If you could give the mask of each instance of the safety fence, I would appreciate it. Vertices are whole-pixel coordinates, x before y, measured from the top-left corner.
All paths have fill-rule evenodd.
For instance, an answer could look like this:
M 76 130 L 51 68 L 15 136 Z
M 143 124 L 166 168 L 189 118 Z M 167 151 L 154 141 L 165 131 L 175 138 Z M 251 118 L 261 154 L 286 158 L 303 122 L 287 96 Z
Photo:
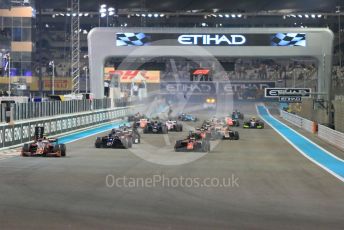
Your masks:
M 122 108 L 106 109 L 102 110 L 93 112 L 85 112 L 80 114 L 57 116 L 59 117 L 34 119 L 29 121 L 19 121 L 12 125 L 10 124 L 0 124 L 0 148 L 13 146 L 30 141 L 33 139 L 36 126 L 43 126 L 45 134 L 49 136 L 62 134 L 68 132 L 79 129 L 88 127 L 121 118 L 125 117 L 132 113 L 131 108 L 127 107 Z
M 316 122 L 313 122 L 304 118 L 298 116 L 294 114 L 289 113 L 285 111 L 281 110 L 281 117 L 287 121 L 295 125 L 300 128 L 312 133 L 316 133 L 319 138 L 343 150 L 344 150 L 344 133 L 341 132 L 330 128 L 324 125 L 316 124 Z
M 334 130 L 323 125 L 319 125 L 318 128 L 318 137 L 326 141 L 343 150 L 344 150 L 344 133 Z
M 314 122 L 291 113 L 289 113 L 283 110 L 281 110 L 281 116 L 282 118 L 298 127 L 303 129 L 311 133 L 315 133 L 317 130 L 317 124 Z
M 52 116 L 70 114 L 96 110 L 112 108 L 110 106 L 121 107 L 129 106 L 131 101 L 127 99 L 115 99 L 111 104 L 111 99 L 107 98 L 102 99 L 84 100 L 58 101 L 38 102 L 18 103 L 14 103 L 9 105 L 1 104 L 0 111 L 0 122 L 9 122 L 9 111 L 11 114 L 12 120 L 15 121 L 37 118 L 42 118 Z

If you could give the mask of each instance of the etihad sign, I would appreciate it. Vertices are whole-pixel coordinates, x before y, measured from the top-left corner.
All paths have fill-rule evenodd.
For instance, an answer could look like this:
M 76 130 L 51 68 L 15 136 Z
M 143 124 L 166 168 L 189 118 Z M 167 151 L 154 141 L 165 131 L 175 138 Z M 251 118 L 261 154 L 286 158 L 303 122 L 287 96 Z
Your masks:
M 311 88 L 265 88 L 265 97 L 280 97 L 282 96 L 286 97 L 290 96 L 299 97 L 310 97 L 311 95 Z
M 178 38 L 178 42 L 183 45 L 210 45 L 214 46 L 219 45 L 242 45 L 246 43 L 246 39 L 245 36 L 241 35 L 229 35 L 209 34 L 203 35 L 199 34 L 191 35 L 193 34 L 188 34 L 186 35 L 180 35 Z

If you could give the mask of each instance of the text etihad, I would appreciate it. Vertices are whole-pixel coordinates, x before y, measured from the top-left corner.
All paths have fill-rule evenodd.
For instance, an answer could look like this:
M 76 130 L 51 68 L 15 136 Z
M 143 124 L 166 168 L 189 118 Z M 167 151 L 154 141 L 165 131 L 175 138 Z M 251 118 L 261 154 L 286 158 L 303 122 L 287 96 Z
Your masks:
M 180 44 L 187 45 L 241 45 L 245 44 L 246 40 L 246 38 L 242 35 L 213 35 L 195 35 L 189 34 L 187 35 L 181 35 L 178 37 L 178 41 Z

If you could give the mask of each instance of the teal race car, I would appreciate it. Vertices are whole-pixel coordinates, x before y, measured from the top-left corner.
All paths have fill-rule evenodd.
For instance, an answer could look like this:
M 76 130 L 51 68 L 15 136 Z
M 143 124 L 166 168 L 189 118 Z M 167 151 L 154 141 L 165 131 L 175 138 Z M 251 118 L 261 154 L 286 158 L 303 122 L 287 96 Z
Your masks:
M 178 118 L 179 120 L 184 121 L 194 121 L 194 122 L 198 121 L 198 118 L 190 114 L 183 113 L 179 115 Z

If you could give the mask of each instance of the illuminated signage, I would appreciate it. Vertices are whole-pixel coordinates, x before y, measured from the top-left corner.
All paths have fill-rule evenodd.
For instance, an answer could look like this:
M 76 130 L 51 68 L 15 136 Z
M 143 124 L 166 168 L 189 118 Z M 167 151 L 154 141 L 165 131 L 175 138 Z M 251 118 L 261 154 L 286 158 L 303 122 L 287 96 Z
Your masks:
M 311 95 L 311 89 L 309 88 L 265 88 L 265 97 L 310 97 Z
M 173 82 L 164 82 L 160 84 L 160 89 L 161 93 L 176 94 L 183 94 L 187 93 L 196 94 L 212 94 L 216 93 L 216 84 L 208 82 L 200 83 L 180 82 L 181 83 Z
M 109 81 L 111 81 L 113 77 L 114 77 L 118 78 L 121 83 L 125 83 L 140 82 L 144 81 L 147 83 L 160 83 L 160 71 L 154 71 L 134 70 L 114 70 L 114 68 L 107 67 L 105 68 L 104 69 L 104 80 Z
M 270 81 L 243 82 L 239 81 L 233 81 L 231 82 L 160 82 L 160 93 L 165 94 L 183 94 L 187 93 L 192 94 L 213 94 L 211 95 L 220 94 L 225 95 L 232 94 L 235 92 L 241 92 L 246 89 L 251 89 L 253 88 L 257 90 L 262 90 L 267 87 L 274 87 L 276 82 Z
M 285 97 L 287 96 L 281 96 L 283 97 L 279 97 L 279 101 L 282 102 L 294 103 L 298 103 L 302 102 L 302 97 L 296 96 L 291 96 Z
M 116 33 L 116 46 L 122 47 L 135 46 L 248 46 L 289 47 L 306 47 L 306 33 L 291 33 L 293 32 L 286 33 L 282 32 L 265 34 L 254 34 L 250 33 L 230 34 L 204 33 L 200 34 L 196 33 L 195 34 L 161 33 L 125 32 L 127 33 Z
M 195 75 L 205 75 L 209 74 L 210 70 L 208 69 L 196 69 L 198 70 L 194 70 L 192 74 Z
M 218 45 L 222 44 L 233 45 L 241 45 L 245 44 L 246 40 L 245 36 L 241 35 L 231 35 L 225 36 L 227 35 L 212 34 L 202 35 L 197 34 L 193 35 L 180 35 L 178 38 L 178 42 L 183 45 Z

